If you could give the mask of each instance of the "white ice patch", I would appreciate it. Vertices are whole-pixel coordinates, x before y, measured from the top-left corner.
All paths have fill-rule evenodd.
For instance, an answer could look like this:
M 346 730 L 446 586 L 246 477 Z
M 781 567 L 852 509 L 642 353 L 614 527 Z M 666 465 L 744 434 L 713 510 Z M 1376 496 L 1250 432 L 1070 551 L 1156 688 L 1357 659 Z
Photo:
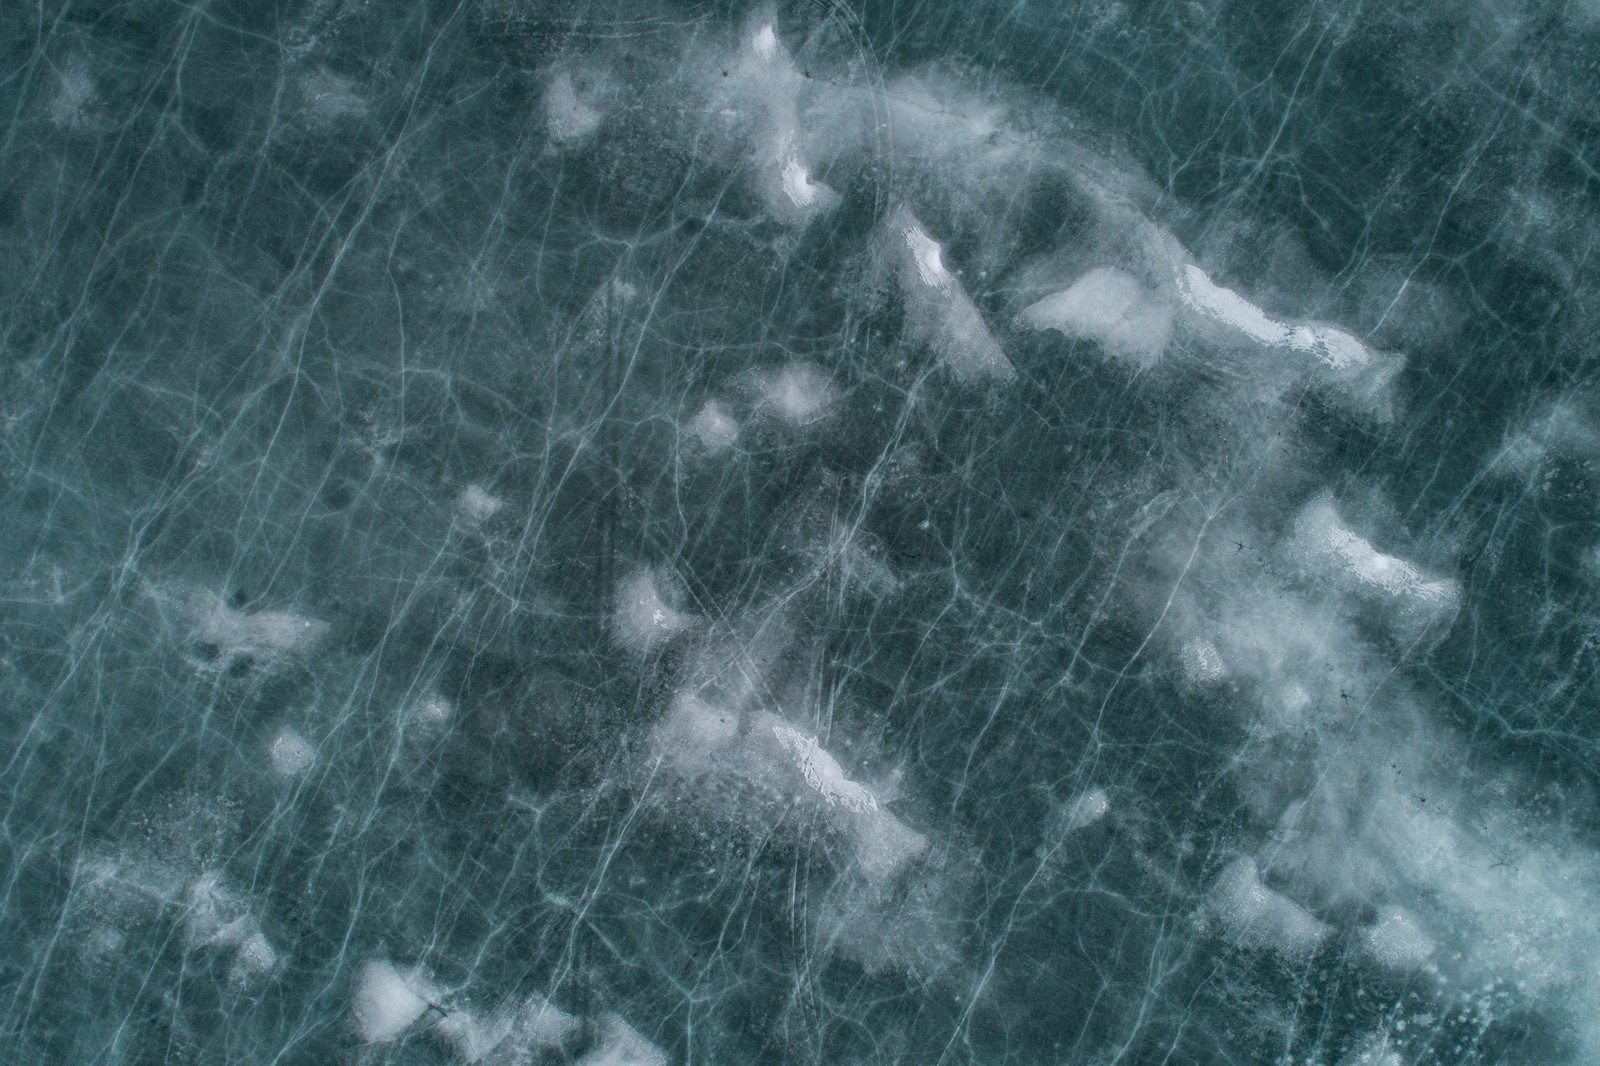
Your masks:
M 835 527 L 827 551 L 827 562 L 838 568 L 845 582 L 875 596 L 889 596 L 899 589 L 900 583 L 893 571 L 881 558 L 878 552 L 859 542 L 868 539 L 866 535 L 840 527 Z
M 648 654 L 693 625 L 693 617 L 671 608 L 661 596 L 656 576 L 650 570 L 640 570 L 621 581 L 616 594 L 614 631 L 617 640 L 622 646 L 635 653 Z
M 301 92 L 308 115 L 315 124 L 325 126 L 347 119 L 361 119 L 368 113 L 368 102 L 360 93 L 352 79 L 322 68 L 307 76 L 302 83 Z
M 1262 346 L 1287 349 L 1311 356 L 1333 371 L 1352 371 L 1373 363 L 1374 355 L 1364 344 L 1343 330 L 1320 324 L 1290 326 L 1273 318 L 1234 291 L 1215 284 L 1206 272 L 1190 263 L 1183 270 L 1179 287 L 1181 299 L 1188 308 L 1205 318 L 1234 330 Z
M 1184 643 L 1182 651 L 1182 659 L 1185 676 L 1191 684 L 1210 684 L 1221 680 L 1227 675 L 1227 669 L 1218 648 L 1212 641 L 1202 638 L 1194 638 Z
M 1216 285 L 1205 271 L 1190 263 L 1184 268 L 1180 288 L 1180 296 L 1186 306 L 1203 316 L 1238 331 L 1261 345 L 1270 346 L 1285 344 L 1289 341 L 1290 330 L 1232 290 Z
M 458 496 L 457 506 L 462 515 L 471 522 L 480 523 L 487 521 L 499 512 L 504 506 L 503 501 L 489 493 L 478 484 L 470 484 Z
M 948 290 L 955 279 L 944 264 L 942 245 L 930 237 L 914 219 L 903 222 L 901 232 L 912 257 L 912 261 L 923 284 L 933 287 Z
M 1406 1066 L 1405 1061 L 1398 1052 L 1394 1050 L 1387 1036 L 1379 1034 L 1372 1036 L 1340 1061 L 1338 1066 Z
M 789 156 L 783 164 L 781 183 L 783 190 L 796 207 L 824 209 L 830 208 L 838 202 L 838 194 L 824 184 L 812 181 L 806 167 L 795 156 Z
M 445 728 L 451 721 L 455 713 L 454 704 L 439 693 L 429 693 L 417 702 L 412 711 L 412 718 L 415 723 L 425 729 Z
M 758 374 L 753 378 L 758 406 L 784 422 L 796 426 L 805 426 L 826 417 L 834 403 L 836 395 L 832 381 L 816 366 L 805 363 L 786 366 L 776 371 Z
M 603 114 L 580 99 L 570 72 L 560 71 L 551 78 L 542 99 L 542 107 L 551 140 L 560 145 L 569 145 L 586 138 L 598 128 L 603 120 Z
M 852 812 L 877 811 L 877 799 L 869 789 L 848 779 L 839 763 L 819 745 L 815 736 L 807 736 L 788 726 L 775 725 L 772 732 L 784 747 L 791 752 L 806 784 L 821 795 L 830 806 L 839 805 Z
M 311 765 L 315 757 L 315 751 L 307 740 L 296 731 L 290 728 L 284 728 L 273 739 L 269 748 L 269 759 L 274 772 L 286 777 L 301 773 Z
M 279 956 L 266 937 L 256 919 L 248 913 L 245 902 L 222 886 L 220 877 L 214 873 L 207 873 L 192 881 L 186 893 L 187 912 L 184 923 L 185 942 L 190 950 L 215 950 L 234 954 L 229 979 L 239 984 L 272 973 L 278 965 Z
M 713 453 L 724 451 L 731 446 L 737 437 L 740 428 L 738 423 L 717 400 L 709 400 L 687 424 L 687 431 L 695 437 L 706 451 Z
M 598 1045 L 578 1060 L 578 1066 L 667 1066 L 668 1059 L 665 1053 L 646 1039 L 619 1015 L 612 1013 L 604 1016 L 601 1021 L 601 1035 Z
M 256 977 L 267 976 L 276 970 L 280 956 L 260 930 L 256 929 L 239 943 L 234 964 L 230 972 L 230 981 L 241 983 Z
M 1323 496 L 1307 506 L 1296 521 L 1296 542 L 1302 562 L 1345 583 L 1352 591 L 1399 608 L 1408 616 L 1426 621 L 1445 620 L 1454 613 L 1460 597 L 1459 585 L 1453 580 L 1431 580 L 1408 562 L 1380 551 L 1344 524 L 1330 497 Z
M 1397 969 L 1412 969 L 1425 963 L 1435 950 L 1433 942 L 1404 909 L 1390 906 L 1380 910 L 1377 922 L 1363 932 L 1362 939 L 1366 951 L 1380 964 Z
M 397 1038 L 428 1010 L 436 994 L 418 970 L 402 976 L 388 959 L 367 962 L 358 977 L 353 1006 L 353 1012 L 359 1035 L 366 1043 L 388 1043 Z
M 293 654 L 302 654 L 313 649 L 329 630 L 328 624 L 311 618 L 280 611 L 243 612 L 230 607 L 218 595 L 198 592 L 188 600 L 193 639 L 216 649 L 216 667 L 224 670 L 238 660 L 245 659 L 264 665 L 273 663 Z
M 1130 274 L 1113 268 L 1099 268 L 1088 271 L 1066 290 L 1033 303 L 1022 312 L 1023 322 L 1037 330 L 1053 329 L 1068 337 L 1093 340 L 1113 356 L 1145 369 L 1159 361 L 1172 335 L 1173 311 Z
M 1272 950 L 1289 957 L 1309 955 L 1329 932 L 1329 928 L 1298 903 L 1265 885 L 1254 858 L 1243 856 L 1228 865 L 1212 888 L 1207 904 L 1209 912 L 1218 922 L 1226 938 L 1241 947 Z
M 961 381 L 1006 380 L 1016 373 L 958 278 L 945 265 L 942 245 L 932 238 L 909 211 L 897 208 L 889 224 L 894 240 L 901 291 L 906 301 L 907 330 L 914 339 L 932 349 L 937 358 Z
M 1065 828 L 1068 833 L 1093 824 L 1104 818 L 1110 809 L 1109 797 L 1103 788 L 1094 788 L 1079 795 L 1067 808 L 1065 820 Z
M 757 55 L 765 62 L 771 62 L 779 55 L 780 45 L 773 23 L 767 22 L 759 26 L 752 38 L 751 45 Z

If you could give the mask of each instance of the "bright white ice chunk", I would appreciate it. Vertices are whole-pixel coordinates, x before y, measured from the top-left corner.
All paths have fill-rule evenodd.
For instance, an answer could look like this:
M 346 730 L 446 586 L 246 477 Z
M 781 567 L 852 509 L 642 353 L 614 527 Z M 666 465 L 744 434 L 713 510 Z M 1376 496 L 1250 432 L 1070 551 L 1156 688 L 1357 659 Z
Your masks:
M 470 484 L 458 496 L 458 507 L 463 516 L 473 522 L 481 523 L 491 518 L 503 508 L 503 501 L 487 492 L 484 488 L 476 484 Z
M 1180 296 L 1186 306 L 1207 318 L 1236 330 L 1260 344 L 1270 346 L 1285 344 L 1290 340 L 1290 330 L 1232 290 L 1216 285 L 1205 271 L 1192 263 L 1184 267 L 1180 287 Z
M 1329 496 L 1322 496 L 1310 503 L 1296 521 L 1295 542 L 1301 563 L 1347 586 L 1352 593 L 1375 600 L 1399 612 L 1392 620 L 1397 623 L 1444 621 L 1455 615 L 1461 592 L 1455 580 L 1431 580 L 1410 563 L 1379 551 L 1345 524 Z
M 687 429 L 699 442 L 706 451 L 714 453 L 724 451 L 734 443 L 739 431 L 739 424 L 717 400 L 709 400 L 687 424 Z
M 272 740 L 269 750 L 269 758 L 274 772 L 286 777 L 301 773 L 311 765 L 315 757 L 315 751 L 307 740 L 296 731 L 290 728 L 284 728 Z
M 668 1059 L 665 1053 L 646 1039 L 620 1016 L 610 1013 L 603 1017 L 601 1023 L 601 1035 L 598 1045 L 578 1060 L 579 1066 L 666 1066 Z
M 1097 268 L 1086 273 L 1066 290 L 1032 304 L 1022 312 L 1023 321 L 1036 330 L 1054 329 L 1069 337 L 1095 341 L 1110 354 L 1145 369 L 1159 361 L 1172 335 L 1173 309 L 1156 298 L 1135 277 L 1114 268 Z
M 829 210 L 839 202 L 839 194 L 825 184 L 812 180 L 806 167 L 794 156 L 789 156 L 784 162 L 781 175 L 781 186 L 783 191 L 796 207 L 808 208 L 820 211 Z
M 194 639 L 217 649 L 217 667 L 225 669 L 239 659 L 247 659 L 262 663 L 269 663 L 293 654 L 309 652 L 324 637 L 329 628 L 327 623 L 282 611 L 263 611 L 247 613 L 234 609 L 214 594 L 203 593 L 192 596 L 188 605 Z
M 258 928 L 239 944 L 229 979 L 237 983 L 244 982 L 256 977 L 268 975 L 277 968 L 279 957 L 277 952 Z
M 1422 965 L 1434 951 L 1434 943 L 1404 910 L 1396 907 L 1387 907 L 1380 910 L 1377 923 L 1363 932 L 1363 944 L 1374 959 L 1383 965 L 1397 969 L 1410 969 Z
M 938 359 L 961 381 L 1006 380 L 1016 373 L 961 283 L 945 264 L 942 245 L 932 238 L 908 210 L 897 209 L 890 221 L 901 291 L 905 299 L 908 332 L 916 341 L 931 348 Z
M 388 959 L 369 961 L 358 976 L 353 1011 L 358 1031 L 364 1042 L 371 1043 L 387 1043 L 397 1038 L 429 1008 L 432 993 L 426 981 L 414 972 L 408 976 L 402 976 Z
M 1372 353 L 1359 341 L 1344 331 L 1330 327 L 1317 325 L 1296 327 L 1290 331 L 1286 344 L 1295 349 L 1310 354 L 1324 363 L 1332 370 L 1349 370 L 1363 366 L 1372 361 Z
M 580 99 L 570 73 L 561 70 L 551 80 L 542 99 L 542 107 L 551 139 L 558 144 L 567 145 L 582 140 L 595 131 L 603 120 L 603 114 Z
M 1066 813 L 1066 830 L 1070 832 L 1096 823 L 1108 813 L 1110 808 L 1109 799 L 1103 788 L 1094 788 L 1079 795 L 1072 803 Z
M 952 284 L 955 279 L 943 262 L 942 245 L 930 237 L 913 219 L 905 224 L 902 232 L 913 263 L 923 284 L 932 287 L 943 288 Z
M 693 624 L 693 618 L 668 606 L 660 594 L 656 577 L 648 570 L 639 570 L 623 580 L 616 591 L 615 639 L 624 647 L 641 655 L 652 651 Z
M 1244 856 L 1229 864 L 1211 890 L 1208 907 L 1227 938 L 1242 947 L 1270 949 L 1291 957 L 1309 955 L 1329 932 L 1329 928 L 1298 903 L 1264 884 L 1254 858 Z
M 753 36 L 751 43 L 752 48 L 763 61 L 772 62 L 778 55 L 781 47 L 772 22 L 767 22 L 760 25 Z
M 839 763 L 819 745 L 815 736 L 807 736 L 788 726 L 774 725 L 773 732 L 782 746 L 792 754 L 806 784 L 821 795 L 830 806 L 839 805 L 852 812 L 876 811 L 878 807 L 877 799 L 869 789 L 848 779 Z
M 1376 368 L 1374 353 L 1347 332 L 1324 324 L 1288 325 L 1273 318 L 1234 291 L 1215 284 L 1202 268 L 1191 264 L 1184 268 L 1179 285 L 1180 297 L 1187 307 L 1202 317 L 1230 329 L 1263 346 L 1287 349 L 1311 356 L 1334 372 L 1348 373 L 1366 368 L 1378 371 L 1367 384 L 1368 391 L 1382 390 L 1395 368 Z

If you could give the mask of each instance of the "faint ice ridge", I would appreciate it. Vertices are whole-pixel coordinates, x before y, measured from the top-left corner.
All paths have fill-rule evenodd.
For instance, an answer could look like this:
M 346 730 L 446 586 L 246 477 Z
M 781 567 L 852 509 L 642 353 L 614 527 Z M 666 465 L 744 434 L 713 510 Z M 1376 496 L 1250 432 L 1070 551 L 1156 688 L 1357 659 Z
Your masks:
M 807 736 L 788 726 L 773 726 L 773 733 L 784 747 L 791 751 L 806 783 L 823 797 L 830 806 L 839 805 L 853 812 L 860 813 L 878 810 L 877 799 L 869 789 L 848 779 L 839 763 L 821 747 L 814 736 Z

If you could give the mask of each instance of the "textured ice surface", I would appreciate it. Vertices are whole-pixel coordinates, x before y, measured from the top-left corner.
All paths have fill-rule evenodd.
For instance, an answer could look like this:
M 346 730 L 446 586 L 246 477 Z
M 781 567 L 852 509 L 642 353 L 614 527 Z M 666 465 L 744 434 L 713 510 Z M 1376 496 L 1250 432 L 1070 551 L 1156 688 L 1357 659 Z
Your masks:
M 360 0 L 0 3 L 0 239 L 0 1064 L 686 1064 L 1589 1066 L 1600 1060 L 1600 135 L 1600 8 L 1541 0 L 1115 2 Z

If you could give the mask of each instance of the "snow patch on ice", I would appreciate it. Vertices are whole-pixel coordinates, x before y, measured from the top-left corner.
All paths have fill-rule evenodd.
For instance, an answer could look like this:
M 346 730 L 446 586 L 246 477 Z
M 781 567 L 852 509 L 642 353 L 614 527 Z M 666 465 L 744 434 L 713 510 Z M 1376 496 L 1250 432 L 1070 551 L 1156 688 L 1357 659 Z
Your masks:
M 1080 338 L 1095 341 L 1110 354 L 1144 369 L 1158 363 L 1172 335 L 1173 309 L 1128 273 L 1112 268 L 1099 268 L 1088 271 L 1066 290 L 1038 301 L 1022 311 L 1023 322 L 1037 330 L 1053 329 L 1071 338 Z
M 420 970 L 414 970 L 402 975 L 387 958 L 366 962 L 357 980 L 353 1009 L 358 1032 L 365 1043 L 388 1043 L 400 1036 L 429 1009 L 437 994 Z
M 315 751 L 307 740 L 295 730 L 286 727 L 275 736 L 269 747 L 269 757 L 273 770 L 280 775 L 287 777 L 301 773 L 311 765 L 315 758 Z
M 1210 913 L 1218 922 L 1226 938 L 1242 947 L 1273 950 L 1284 955 L 1294 957 L 1308 955 L 1328 934 L 1330 929 L 1297 902 L 1265 885 L 1254 858 L 1243 856 L 1230 863 L 1213 886 L 1207 904 Z
M 662 596 L 658 576 L 649 569 L 640 569 L 621 581 L 616 592 L 614 630 L 618 643 L 637 654 L 646 654 L 658 648 L 692 626 L 694 618 L 671 607 Z

